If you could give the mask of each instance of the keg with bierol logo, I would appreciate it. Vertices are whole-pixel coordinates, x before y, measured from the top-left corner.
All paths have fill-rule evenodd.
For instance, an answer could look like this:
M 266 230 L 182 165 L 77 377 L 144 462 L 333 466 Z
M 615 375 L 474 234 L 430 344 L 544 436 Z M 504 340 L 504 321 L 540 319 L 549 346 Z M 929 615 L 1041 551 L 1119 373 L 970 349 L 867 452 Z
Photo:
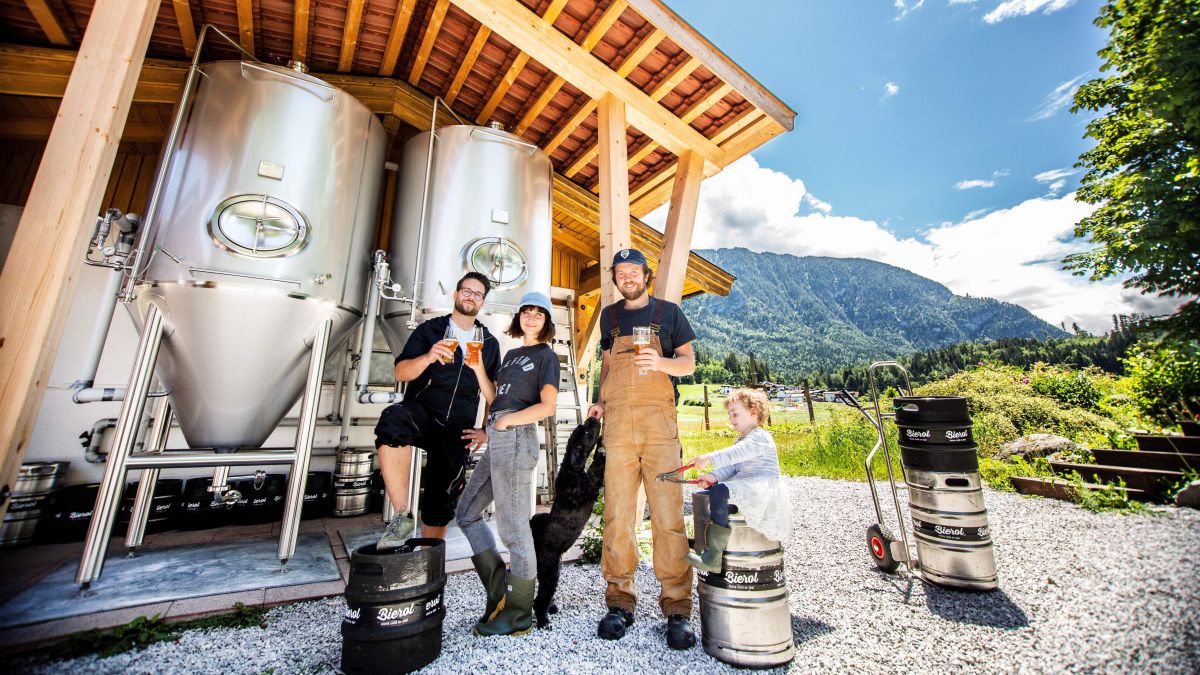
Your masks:
M 740 667 L 764 668 L 782 665 L 791 661 L 795 652 L 784 569 L 784 557 L 780 542 L 771 540 L 747 525 L 743 517 L 734 513 L 729 520 L 731 531 L 720 573 L 698 571 L 702 643 L 706 652 L 718 660 Z M 710 514 L 707 494 L 695 493 L 692 504 L 695 532 L 702 532 Z M 699 553 L 702 539 L 697 536 L 693 546 Z
M 351 675 L 362 673 L 405 673 L 419 669 L 435 660 L 440 653 L 445 612 L 443 594 L 445 583 L 445 543 L 441 539 L 411 538 L 402 547 L 380 551 L 372 544 L 353 551 L 345 596 L 347 607 L 341 627 L 343 641 L 341 670 Z
M 989 590 L 997 588 L 997 573 L 978 467 L 977 451 L 965 397 L 896 397 L 893 401 L 905 482 L 908 486 L 911 514 L 922 577 L 941 586 L 976 590 Z

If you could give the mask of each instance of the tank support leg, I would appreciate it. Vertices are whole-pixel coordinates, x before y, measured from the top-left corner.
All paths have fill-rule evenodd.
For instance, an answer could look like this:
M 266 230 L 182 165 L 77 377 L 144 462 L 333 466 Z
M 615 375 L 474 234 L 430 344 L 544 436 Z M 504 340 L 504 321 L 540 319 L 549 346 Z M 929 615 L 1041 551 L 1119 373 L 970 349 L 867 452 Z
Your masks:
M 333 324 L 332 319 L 327 319 L 320 326 L 313 341 L 307 378 L 300 411 L 295 446 L 295 457 L 288 483 L 288 492 L 285 505 L 278 550 L 278 557 L 284 567 L 295 552 L 303 498 L 310 462 L 327 351 Z
M 127 389 L 127 395 L 122 404 L 115 429 L 114 442 L 108 457 L 104 476 L 99 489 L 76 579 L 85 591 L 92 581 L 100 577 L 110 535 L 116 516 L 126 471 L 126 464 L 135 443 L 160 348 L 163 329 L 163 318 L 156 305 L 149 304 Z
M 157 468 L 148 468 L 141 472 L 125 542 L 131 557 L 136 553 L 136 549 L 142 545 L 156 485 L 161 470 Z M 152 425 L 147 437 L 147 454 L 161 454 L 165 448 L 173 412 L 168 397 L 164 396 L 157 401 L 154 408 Z

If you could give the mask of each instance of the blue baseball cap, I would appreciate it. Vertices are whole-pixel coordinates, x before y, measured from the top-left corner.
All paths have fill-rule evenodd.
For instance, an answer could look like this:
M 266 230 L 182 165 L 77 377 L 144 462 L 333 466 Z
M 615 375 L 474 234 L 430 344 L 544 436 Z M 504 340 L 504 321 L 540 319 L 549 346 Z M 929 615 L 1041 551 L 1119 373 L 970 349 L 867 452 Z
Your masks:
M 532 291 L 524 294 L 520 300 L 518 305 L 518 309 L 528 306 L 534 306 L 544 309 L 548 315 L 552 315 L 552 307 L 550 299 L 544 294 L 536 291 Z
M 631 249 L 623 249 L 617 252 L 614 256 L 612 264 L 614 268 L 617 264 L 625 263 L 637 264 L 645 266 L 649 264 L 644 254 L 640 250 L 629 248 Z

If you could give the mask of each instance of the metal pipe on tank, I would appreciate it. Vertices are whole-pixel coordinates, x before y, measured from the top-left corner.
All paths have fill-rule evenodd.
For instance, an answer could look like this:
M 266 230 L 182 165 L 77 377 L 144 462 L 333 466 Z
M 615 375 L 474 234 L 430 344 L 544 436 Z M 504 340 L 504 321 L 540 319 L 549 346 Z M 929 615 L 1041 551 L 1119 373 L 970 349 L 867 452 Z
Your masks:
M 412 294 L 414 299 L 411 308 L 408 326 L 410 330 L 415 329 L 417 325 L 416 318 L 422 293 L 423 278 L 424 242 L 427 225 L 428 196 L 432 170 L 434 143 L 437 132 L 437 113 L 439 105 L 443 106 L 461 125 L 466 123 L 439 97 L 435 97 L 432 107 L 430 127 L 420 213 L 416 256 L 415 275 Z
M 129 272 L 120 297 L 123 302 L 132 302 L 134 298 L 134 288 L 138 278 L 144 270 L 140 270 L 143 257 L 150 233 L 154 228 L 163 188 L 174 158 L 176 145 L 195 89 L 202 50 L 210 30 L 223 38 L 236 49 L 253 60 L 262 63 L 258 58 L 241 47 L 239 43 L 212 24 L 205 24 L 198 35 L 191 65 L 190 65 L 179 104 L 176 109 L 166 141 L 163 147 L 163 158 L 157 172 L 143 223 L 133 255 L 133 263 L 127 268 Z

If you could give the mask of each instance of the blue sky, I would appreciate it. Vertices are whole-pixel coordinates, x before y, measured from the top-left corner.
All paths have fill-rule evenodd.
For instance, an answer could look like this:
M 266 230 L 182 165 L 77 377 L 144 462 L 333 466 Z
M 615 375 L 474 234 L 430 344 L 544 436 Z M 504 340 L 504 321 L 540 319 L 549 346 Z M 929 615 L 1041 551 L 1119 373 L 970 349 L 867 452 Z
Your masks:
M 1082 137 L 1087 118 L 1069 112 L 1071 94 L 1079 84 L 1100 74 L 1098 52 L 1108 36 L 1092 24 L 1102 2 L 1077 0 L 748 0 L 735 12 L 728 0 L 666 0 L 675 11 L 797 112 L 795 130 L 774 140 L 703 184 L 696 247 L 727 241 L 733 229 L 761 250 L 882 260 L 938 280 L 959 294 L 986 295 L 1021 304 L 1048 321 L 1103 331 L 1113 312 L 1162 311 L 1170 307 L 1112 283 L 1091 283 L 1062 272 L 1055 260 L 1089 245 L 1072 237 L 1073 224 L 1092 210 L 1073 199 L 1080 175 L 1071 167 L 1092 142 Z M 646 220 L 659 226 L 666 214 L 662 208 Z

